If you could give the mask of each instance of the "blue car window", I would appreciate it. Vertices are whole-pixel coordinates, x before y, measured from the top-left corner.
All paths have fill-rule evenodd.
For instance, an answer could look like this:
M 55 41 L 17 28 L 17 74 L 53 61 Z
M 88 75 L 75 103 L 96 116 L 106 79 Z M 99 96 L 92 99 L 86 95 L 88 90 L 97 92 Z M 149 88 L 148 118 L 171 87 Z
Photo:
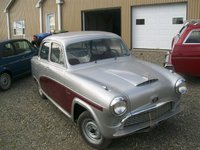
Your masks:
M 14 55 L 14 49 L 12 45 L 13 44 L 8 43 L 4 45 L 3 49 L 0 54 L 1 57 L 9 57 Z
M 13 43 L 15 47 L 15 53 L 18 54 L 27 53 L 31 52 L 31 50 L 30 46 L 27 41 L 17 41 Z

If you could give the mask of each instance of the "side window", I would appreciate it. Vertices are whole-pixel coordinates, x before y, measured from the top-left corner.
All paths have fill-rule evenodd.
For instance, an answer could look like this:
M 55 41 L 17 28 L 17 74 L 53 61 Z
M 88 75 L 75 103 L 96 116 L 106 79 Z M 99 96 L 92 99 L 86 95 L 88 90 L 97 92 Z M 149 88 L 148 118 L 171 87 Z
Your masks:
M 3 48 L 3 49 L 0 54 L 0 57 L 9 57 L 14 55 L 15 53 L 13 52 L 15 52 L 12 44 L 8 43 L 4 45 Z
M 43 44 L 40 51 L 40 58 L 48 60 L 49 51 L 50 47 L 50 43 L 47 43 L 47 42 Z
M 30 46 L 27 41 L 17 41 L 13 43 L 15 47 L 15 53 L 18 54 L 27 53 L 31 52 L 31 50 Z
M 52 43 L 51 51 L 50 60 L 53 62 L 60 64 L 64 64 L 64 54 L 62 48 L 59 44 L 55 43 Z
M 200 44 L 200 31 L 196 30 L 194 31 L 192 31 L 185 42 L 186 43 L 195 43 Z

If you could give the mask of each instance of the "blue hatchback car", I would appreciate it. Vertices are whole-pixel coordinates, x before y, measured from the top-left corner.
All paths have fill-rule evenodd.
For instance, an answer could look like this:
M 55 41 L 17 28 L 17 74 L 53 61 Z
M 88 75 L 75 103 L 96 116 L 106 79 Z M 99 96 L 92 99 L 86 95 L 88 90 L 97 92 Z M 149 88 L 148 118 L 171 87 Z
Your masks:
M 8 90 L 10 87 L 13 80 L 15 79 L 31 72 L 31 63 L 30 61 L 32 57 L 38 53 L 38 49 L 32 46 L 32 44 L 28 41 L 24 39 L 14 39 L 12 40 L 8 40 L 0 42 L 0 89 L 3 90 Z

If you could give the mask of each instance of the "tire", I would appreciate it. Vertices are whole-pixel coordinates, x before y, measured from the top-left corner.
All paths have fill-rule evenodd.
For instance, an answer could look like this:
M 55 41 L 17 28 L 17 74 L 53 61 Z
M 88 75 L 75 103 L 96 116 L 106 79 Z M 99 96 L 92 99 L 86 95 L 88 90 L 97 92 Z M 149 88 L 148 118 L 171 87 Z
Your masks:
M 38 92 L 41 98 L 43 99 L 47 99 L 43 92 L 41 87 L 39 83 L 38 84 Z
M 0 89 L 4 91 L 8 90 L 11 86 L 12 80 L 11 76 L 9 76 L 11 75 L 5 72 L 3 73 L 1 73 L 0 76 Z
M 111 140 L 110 139 L 106 139 L 101 133 L 97 124 L 91 115 L 87 110 L 80 115 L 78 119 L 78 123 L 79 131 L 84 140 L 91 146 L 97 149 L 105 149 L 111 142 Z

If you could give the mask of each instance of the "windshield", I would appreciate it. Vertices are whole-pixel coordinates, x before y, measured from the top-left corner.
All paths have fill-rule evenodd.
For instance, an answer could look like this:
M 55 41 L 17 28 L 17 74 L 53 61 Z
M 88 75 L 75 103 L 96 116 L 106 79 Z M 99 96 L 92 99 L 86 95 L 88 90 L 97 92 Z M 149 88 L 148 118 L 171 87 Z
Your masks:
M 87 41 L 80 42 L 71 44 L 72 45 L 67 46 L 66 50 L 69 63 L 72 65 L 80 64 L 90 62 L 104 59 L 121 57 L 130 55 L 129 51 L 124 44 L 121 39 L 115 38 L 110 39 L 106 38 L 108 39 L 98 39 Z

